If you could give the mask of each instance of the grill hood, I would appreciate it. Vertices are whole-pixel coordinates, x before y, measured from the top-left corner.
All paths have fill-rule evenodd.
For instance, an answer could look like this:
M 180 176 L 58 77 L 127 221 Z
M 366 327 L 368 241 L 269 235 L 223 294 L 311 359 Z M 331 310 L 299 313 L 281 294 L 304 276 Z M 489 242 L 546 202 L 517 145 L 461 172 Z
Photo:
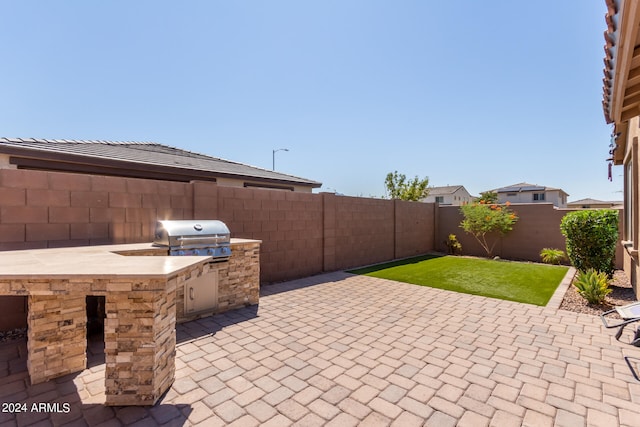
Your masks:
M 157 222 L 153 244 L 157 246 L 165 246 L 169 247 L 171 255 L 203 255 L 224 256 L 228 257 L 231 252 L 227 249 L 230 245 L 230 232 L 228 228 L 222 221 L 216 220 L 163 220 Z

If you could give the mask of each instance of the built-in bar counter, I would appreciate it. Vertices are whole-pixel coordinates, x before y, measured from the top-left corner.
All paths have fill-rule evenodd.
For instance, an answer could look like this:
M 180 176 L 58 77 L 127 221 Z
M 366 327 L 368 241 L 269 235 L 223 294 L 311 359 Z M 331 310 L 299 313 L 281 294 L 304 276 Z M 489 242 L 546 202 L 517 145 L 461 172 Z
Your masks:
M 0 252 L 0 295 L 28 296 L 28 369 L 32 385 L 86 369 L 87 296 L 103 296 L 105 303 L 104 333 L 106 370 L 105 391 L 107 405 L 153 405 L 173 383 L 175 372 L 176 321 L 191 319 L 184 312 L 182 300 L 185 285 L 215 270 L 218 282 L 217 303 L 209 312 L 196 314 L 193 318 L 257 303 L 259 296 L 259 240 L 231 239 L 232 255 L 228 261 L 212 263 L 212 257 L 194 256 L 167 256 L 167 249 L 149 243 L 14 251 Z

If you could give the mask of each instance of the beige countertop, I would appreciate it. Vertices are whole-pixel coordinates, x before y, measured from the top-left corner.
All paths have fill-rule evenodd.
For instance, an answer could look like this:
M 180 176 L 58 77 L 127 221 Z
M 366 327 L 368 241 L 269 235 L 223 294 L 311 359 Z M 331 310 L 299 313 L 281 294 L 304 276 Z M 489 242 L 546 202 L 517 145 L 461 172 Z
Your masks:
M 12 279 L 77 278 L 87 277 L 94 278 L 123 278 L 127 277 L 164 278 L 197 264 L 209 261 L 212 257 L 206 256 L 143 256 L 129 255 L 133 251 L 148 251 L 154 249 L 163 250 L 148 243 L 138 244 L 107 245 L 64 248 L 54 248 L 0 252 L 0 280 Z M 232 239 L 231 245 L 260 241 L 241 239 Z M 128 252 L 127 256 L 121 255 L 116 252 Z

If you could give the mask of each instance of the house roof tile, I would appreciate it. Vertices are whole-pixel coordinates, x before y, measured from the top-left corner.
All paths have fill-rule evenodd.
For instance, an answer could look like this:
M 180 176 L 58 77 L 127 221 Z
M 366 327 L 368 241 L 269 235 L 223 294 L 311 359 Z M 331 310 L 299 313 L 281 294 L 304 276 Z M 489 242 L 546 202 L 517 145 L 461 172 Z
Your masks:
M 123 165 L 130 164 L 156 166 L 177 170 L 184 174 L 190 171 L 198 171 L 216 174 L 227 177 L 248 178 L 255 178 L 260 180 L 319 187 L 322 183 L 315 181 L 248 165 L 153 142 L 127 142 L 95 140 L 74 140 L 19 138 L 0 138 L 0 152 L 19 156 L 39 158 L 53 155 L 70 156 L 80 161 L 89 159 L 98 160 L 121 161 Z
M 618 17 L 619 5 L 617 0 L 606 0 L 607 12 L 605 16 L 605 20 L 607 27 L 604 33 L 605 42 L 604 47 L 605 53 L 603 75 L 604 73 L 603 84 L 603 110 L 607 124 L 613 122 L 611 107 L 612 109 L 612 102 L 614 78 L 614 72 L 616 61 L 616 54 L 618 34 Z
M 453 186 L 431 187 L 429 187 L 429 194 L 430 196 L 441 195 L 445 195 L 452 194 L 459 190 L 459 189 L 464 187 L 461 185 L 457 185 Z
M 561 191 L 565 193 L 562 189 L 544 186 L 523 182 L 491 190 L 490 191 L 499 193 L 510 192 L 516 192 L 539 191 Z
M 568 205 L 579 204 L 604 204 L 619 205 L 623 204 L 623 201 L 605 201 L 589 198 L 584 198 L 586 199 L 582 199 L 574 201 L 567 202 Z

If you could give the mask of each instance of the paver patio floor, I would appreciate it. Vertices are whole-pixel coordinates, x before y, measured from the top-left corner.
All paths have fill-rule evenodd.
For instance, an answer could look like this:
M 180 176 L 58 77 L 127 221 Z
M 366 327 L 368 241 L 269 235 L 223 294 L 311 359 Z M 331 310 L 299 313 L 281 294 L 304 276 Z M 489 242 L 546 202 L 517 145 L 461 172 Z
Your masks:
M 338 272 L 269 286 L 264 289 L 259 305 L 178 326 L 177 368 L 175 384 L 155 407 L 106 407 L 101 404 L 104 398 L 104 366 L 98 345 L 86 371 L 34 386 L 28 385 L 25 342 L 0 344 L 0 402 L 33 403 L 69 403 L 68 413 L 0 413 L 0 425 L 48 425 L 223 426 L 354 425 L 443 426 L 637 426 L 640 419 L 640 383 L 633 378 L 622 356 L 640 357 L 640 349 L 616 342 L 611 331 L 604 329 L 598 317 L 463 294 Z

